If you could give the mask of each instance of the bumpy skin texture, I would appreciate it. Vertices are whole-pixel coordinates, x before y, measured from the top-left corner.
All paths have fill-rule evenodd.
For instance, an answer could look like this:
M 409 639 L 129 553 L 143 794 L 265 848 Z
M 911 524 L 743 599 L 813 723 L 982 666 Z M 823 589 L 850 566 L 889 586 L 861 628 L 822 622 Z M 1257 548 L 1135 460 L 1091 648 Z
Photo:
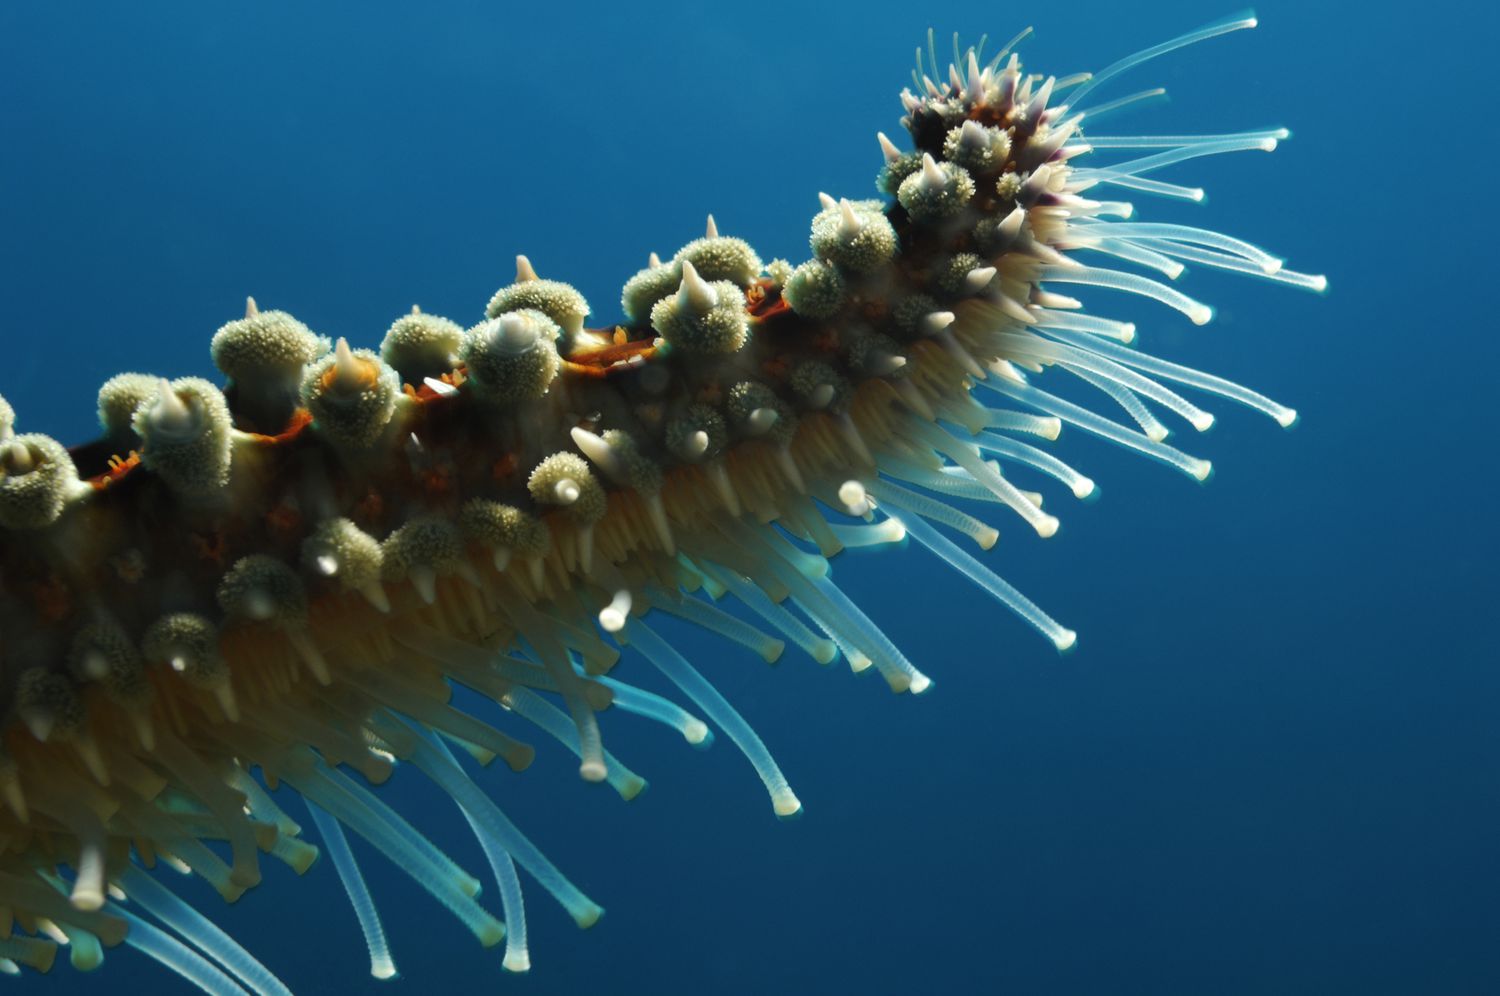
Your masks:
M 16 681 L 15 700 L 17 713 L 29 722 L 43 718 L 50 726 L 50 736 L 65 740 L 71 739 L 82 726 L 85 715 L 84 705 L 73 682 L 63 674 L 47 670 L 43 667 L 34 667 L 21 672 Z
M 884 204 L 877 201 L 852 202 L 851 212 L 860 224 L 856 232 L 847 231 L 843 209 L 838 207 L 825 209 L 813 219 L 810 242 L 814 255 L 848 272 L 859 274 L 873 273 L 886 265 L 896 256 L 897 238 L 894 229 L 883 213 Z
M 551 318 L 539 311 L 529 309 L 506 313 L 522 321 L 533 341 L 523 348 L 513 348 L 505 343 L 503 331 L 504 319 L 496 317 L 477 325 L 465 334 L 459 354 L 476 391 L 487 400 L 505 403 L 515 403 L 538 399 L 544 396 L 559 372 L 560 361 L 555 342 L 561 330 Z
M 643 269 L 629 279 L 623 287 L 621 304 L 626 320 L 638 323 L 649 318 L 654 305 L 676 291 L 681 280 L 681 270 L 679 262 L 675 260 L 668 264 Z
M 701 403 L 694 403 L 686 406 L 669 420 L 665 429 L 664 442 L 667 449 L 680 457 L 694 462 L 719 457 L 728 443 L 728 428 L 722 415 L 713 406 Z M 699 432 L 704 433 L 707 438 L 706 445 L 700 453 L 690 445 L 690 437 Z
M 225 393 L 234 400 L 235 427 L 265 434 L 274 434 L 282 428 L 299 403 L 298 393 L 305 365 L 314 361 L 329 351 L 331 344 L 328 339 L 315 334 L 289 314 L 279 311 L 251 312 L 245 318 L 227 323 L 214 335 L 210 348 L 214 363 L 229 380 Z
M 918 171 L 904 179 L 898 190 L 898 200 L 914 219 L 929 222 L 952 217 L 958 214 L 975 194 L 974 180 L 965 169 L 953 163 L 940 163 L 937 168 L 945 175 L 943 184 L 936 187 L 929 186 L 922 171 Z
M 904 363 L 896 366 L 896 359 L 902 356 L 901 346 L 893 338 L 880 333 L 862 332 L 849 336 L 848 359 L 850 369 L 857 379 L 872 377 L 888 377 L 896 381 L 905 376 L 906 369 Z
M 397 372 L 372 351 L 362 349 L 353 351 L 353 357 L 368 377 L 358 384 L 328 383 L 337 363 L 336 356 L 329 355 L 308 367 L 303 377 L 301 390 L 303 402 L 313 416 L 315 427 L 338 445 L 359 448 L 370 447 L 383 436 L 395 412 L 400 392 Z
M 914 172 L 920 170 L 922 163 L 921 155 L 917 153 L 908 153 L 885 165 L 878 174 L 876 185 L 880 191 L 893 197 L 897 194 L 903 181 Z
M 322 522 L 302 544 L 301 561 L 305 571 L 315 576 L 325 574 L 324 559 L 333 564 L 335 572 L 333 576 L 339 585 L 347 590 L 355 590 L 378 581 L 381 577 L 384 554 L 381 543 L 348 519 L 340 517 Z
M 486 308 L 487 317 L 494 318 L 506 312 L 527 310 L 541 312 L 567 333 L 574 334 L 580 330 L 589 312 L 588 303 L 575 288 L 565 283 L 549 280 L 531 280 L 510 285 L 497 291 Z
M 75 635 L 70 654 L 70 667 L 81 678 L 100 682 L 106 694 L 118 702 L 128 705 L 138 705 L 150 699 L 152 689 L 146 678 L 142 659 L 133 637 L 119 626 L 109 623 L 95 623 L 81 628 Z
M 329 346 L 285 313 L 264 312 L 227 324 L 213 340 L 213 358 L 234 382 L 225 394 L 197 386 L 201 433 L 182 435 L 183 413 L 171 404 L 154 428 L 147 400 L 135 409 L 144 438 L 139 462 L 109 439 L 68 452 L 47 437 L 24 436 L 0 449 L 0 691 L 13 706 L 5 740 L 28 748 L 0 761 L 0 873 L 25 875 L 79 856 L 69 831 L 49 812 L 23 827 L 6 788 L 70 780 L 80 799 L 116 791 L 83 764 L 137 762 L 126 774 L 165 778 L 206 839 L 227 839 L 244 809 L 232 792 L 218 813 L 160 759 L 142 756 L 143 719 L 167 719 L 223 790 L 254 763 L 269 771 L 305 758 L 309 745 L 363 765 L 372 782 L 390 771 L 364 745 L 365 724 L 431 696 L 437 710 L 460 671 L 514 645 L 529 624 L 585 636 L 616 592 L 720 584 L 709 575 L 750 582 L 779 602 L 797 578 L 763 580 L 766 565 L 797 555 L 781 531 L 837 551 L 820 508 L 852 508 L 872 470 L 903 481 L 903 465 L 932 478 L 952 425 L 982 430 L 993 415 L 968 396 L 972 380 L 1011 378 L 1046 361 L 1018 352 L 1037 307 L 1052 307 L 1037 275 L 1066 247 L 1066 217 L 1089 208 L 1063 184 L 1068 166 L 1037 134 L 1047 126 L 1016 68 L 990 78 L 982 101 L 954 86 L 906 104 L 916 152 L 891 156 L 878 183 L 896 202 L 840 204 L 814 219 L 810 260 L 761 265 L 749 247 L 712 235 L 626 284 L 624 324 L 572 334 L 587 308 L 565 284 L 527 279 L 499 292 L 492 317 L 457 340 L 452 323 L 410 315 L 386 339 L 405 386 L 397 427 L 356 450 L 328 431 L 337 415 L 295 392 Z M 567 646 L 554 649 L 562 669 L 533 686 L 524 660 L 503 680 L 553 692 L 571 676 Z M 602 673 L 614 662 L 586 637 L 585 668 Z M 137 666 L 155 691 L 151 716 L 138 706 Z M 254 868 L 256 841 L 245 836 L 233 858 Z M 988 146 L 962 141 L 964 119 L 983 129 Z M 452 567 L 456 576 L 436 598 L 431 574 Z M 111 827 L 111 862 L 132 843 Z M 1022 513 L 1030 499 L 1003 494 L 991 492 Z M 0 888 L 0 906 L 29 911 Z M 0 437 L 9 430 L 10 411 L 0 402 Z M 609 702 L 583 701 L 585 718 Z
M 790 274 L 783 292 L 783 296 L 792 309 L 800 315 L 814 319 L 831 317 L 838 312 L 844 301 L 844 280 L 834 265 L 820 260 L 808 260 L 797 267 Z
M 709 281 L 726 280 L 746 289 L 759 277 L 762 269 L 761 260 L 747 242 L 738 238 L 715 236 L 696 240 L 681 248 L 672 261 L 679 266 L 684 260 L 692 263 L 702 277 Z
M 718 302 L 706 311 L 698 311 L 683 302 L 678 294 L 656 302 L 651 311 L 651 326 L 672 346 L 692 354 L 727 354 L 737 352 L 749 339 L 749 326 L 745 311 L 745 296 L 737 285 L 727 280 L 714 280 L 710 282 Z
M 528 489 L 533 500 L 542 505 L 562 506 L 570 518 L 583 524 L 592 524 L 603 518 L 607 508 L 606 492 L 583 458 L 568 452 L 559 452 L 544 459 L 532 472 L 528 480 Z M 557 494 L 557 486 L 564 481 L 571 481 L 579 490 L 578 497 L 570 503 L 564 503 Z
M 934 298 L 925 294 L 911 294 L 899 299 L 892 308 L 892 316 L 895 326 L 899 333 L 906 337 L 919 335 L 919 324 L 924 316 L 942 310 L 941 304 Z
M 213 337 L 210 347 L 213 362 L 224 375 L 234 381 L 257 379 L 264 376 L 280 374 L 299 379 L 304 366 L 328 351 L 330 344 L 327 339 L 314 334 L 302 323 L 285 312 L 272 310 L 260 312 L 225 324 Z
M 463 329 L 457 323 L 439 316 L 418 312 L 395 319 L 380 344 L 380 357 L 396 371 L 402 380 L 410 384 L 420 384 L 425 378 L 436 377 L 449 372 L 456 366 Z
M 1010 154 L 1011 142 L 1008 133 L 992 126 L 979 126 L 967 123 L 949 131 L 944 141 L 944 154 L 947 159 L 975 175 L 990 173 L 1002 168 Z
M 853 395 L 853 388 L 849 381 L 831 365 L 824 361 L 816 360 L 807 360 L 800 363 L 794 368 L 789 385 L 795 396 L 808 407 L 836 412 L 846 411 Z
M 101 428 L 107 435 L 116 436 L 127 434 L 134 435 L 133 419 L 138 408 L 143 404 L 154 399 L 158 392 L 158 378 L 142 373 L 122 373 L 112 377 L 102 385 L 98 394 L 98 411 Z
M 778 292 L 783 291 L 795 268 L 787 259 L 777 258 L 766 264 L 765 270 L 769 289 Z
M 185 680 L 199 687 L 210 687 L 228 679 L 227 667 L 219 652 L 217 627 L 207 617 L 192 613 L 172 613 L 156 619 L 145 632 L 142 641 L 142 652 L 147 664 L 169 664 L 175 661 L 182 665 L 181 674 Z
M 743 381 L 731 387 L 727 402 L 727 408 L 730 419 L 746 435 L 753 435 L 748 428 L 753 414 L 757 409 L 768 409 L 776 413 L 776 418 L 769 431 L 758 437 L 778 445 L 788 445 L 795 435 L 797 420 L 790 406 L 784 401 L 767 385 L 752 381 Z
M 623 479 L 620 483 L 636 491 L 653 493 L 660 490 L 662 482 L 662 472 L 659 466 L 644 455 L 632 436 L 619 430 L 607 430 L 602 437 L 611 448 L 620 463 Z
M 464 546 L 458 527 L 446 519 L 434 516 L 425 516 L 406 523 L 380 544 L 383 556 L 382 577 L 386 580 L 401 580 L 414 568 L 423 567 L 445 573 L 455 568 L 463 555 Z
M 380 347 L 390 367 L 345 411 L 314 389 L 330 369 L 329 342 L 283 311 L 264 311 L 225 324 L 212 339 L 210 355 L 234 384 L 224 396 L 200 382 L 178 381 L 178 393 L 198 398 L 210 429 L 186 443 L 151 437 L 148 396 L 131 407 L 132 423 L 145 429 L 140 465 L 107 463 L 121 448 L 83 447 L 74 458 L 45 437 L 20 437 L 39 455 L 36 468 L 0 477 L 0 585 L 19 610 L 0 609 L 0 630 L 35 627 L 41 657 L 64 669 L 69 639 L 89 598 L 125 607 L 124 623 L 137 640 L 163 617 L 199 618 L 231 640 L 240 623 L 301 617 L 321 601 L 402 573 L 404 564 L 450 557 L 454 544 L 545 558 L 571 529 L 605 522 L 613 492 L 660 493 L 669 507 L 679 472 L 700 483 L 762 453 L 793 450 L 807 425 L 827 434 L 830 418 L 857 415 L 862 393 L 889 401 L 893 388 L 928 382 L 914 373 L 938 355 L 931 315 L 985 306 L 966 279 L 975 270 L 1021 256 L 1040 230 L 1005 227 L 1018 206 L 1046 205 L 1051 194 L 1036 172 L 1035 121 L 1018 119 L 1002 102 L 973 107 L 952 96 L 923 102 L 910 121 L 915 151 L 892 154 L 877 183 L 892 200 L 854 200 L 826 208 L 812 219 L 808 258 L 763 262 L 746 242 L 714 233 L 686 244 L 666 263 L 640 272 L 625 285 L 623 325 L 570 336 L 589 309 L 577 291 L 558 281 L 523 279 L 496 292 L 486 311 L 535 323 L 539 332 L 530 347 L 489 349 L 493 317 L 465 333 L 447 319 L 415 312 L 395 320 Z M 78 505 L 89 514 L 66 571 L 40 545 L 81 477 L 95 486 Z M 581 458 L 569 433 L 576 425 L 606 439 L 625 469 L 617 481 Z M 689 264 L 713 290 L 717 303 L 702 310 L 684 306 L 681 291 Z M 447 521 L 439 549 L 415 543 L 415 521 Z M 983 293 L 1026 292 L 1024 266 Z M 555 486 L 565 476 L 580 488 L 572 504 L 561 502 Z M 48 598 L 59 577 L 89 579 Z M 196 659 L 211 660 L 205 631 L 194 643 Z M 455 389 L 436 390 L 421 381 L 444 376 Z M 321 572 L 320 556 L 339 563 L 333 577 Z M 0 405 L 0 436 L 8 429 L 9 410 Z M 396 402 L 397 378 L 406 385 L 408 398 Z M 233 436 L 229 421 L 257 435 Z M 845 438 L 818 452 L 847 450 Z M 294 409 L 305 400 L 312 423 Z
M 255 554 L 243 558 L 235 563 L 219 584 L 216 594 L 219 605 L 228 616 L 242 619 L 290 623 L 302 622 L 306 618 L 308 606 L 306 590 L 300 578 L 285 564 L 271 556 Z
M 549 545 L 548 531 L 542 520 L 516 507 L 487 499 L 472 499 L 464 505 L 459 514 L 459 527 L 468 539 L 491 548 L 500 548 L 534 556 L 544 553 Z
M 40 434 L 23 434 L 0 446 L 25 448 L 31 467 L 21 472 L 14 459 L 0 449 L 0 527 L 21 530 L 39 529 L 54 523 L 62 513 L 70 486 L 76 482 L 76 470 L 67 450 L 55 440 Z
M 216 386 L 200 378 L 183 378 L 171 383 L 171 390 L 186 403 L 196 423 L 197 431 L 189 436 L 166 432 L 155 423 L 155 401 L 148 400 L 137 408 L 133 422 L 135 431 L 142 441 L 140 454 L 143 465 L 160 475 L 175 491 L 188 496 L 201 496 L 215 493 L 228 482 L 231 463 L 231 415 L 224 397 Z

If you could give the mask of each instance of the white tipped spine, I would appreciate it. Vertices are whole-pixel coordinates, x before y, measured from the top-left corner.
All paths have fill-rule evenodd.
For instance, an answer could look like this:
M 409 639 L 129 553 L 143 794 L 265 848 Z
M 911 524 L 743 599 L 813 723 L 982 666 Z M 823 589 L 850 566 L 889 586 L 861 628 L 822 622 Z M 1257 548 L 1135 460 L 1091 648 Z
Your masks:
M 623 483 L 627 476 L 622 462 L 617 452 L 603 437 L 580 427 L 575 426 L 570 433 L 573 442 L 583 454 L 612 480 L 616 483 Z
M 933 158 L 930 153 L 924 153 L 921 168 L 921 183 L 924 191 L 930 194 L 939 194 L 948 187 L 948 178 Z
M 691 262 L 684 260 L 682 264 L 682 279 L 676 299 L 679 307 L 692 313 L 703 314 L 711 310 L 719 304 L 718 291 L 701 277 Z

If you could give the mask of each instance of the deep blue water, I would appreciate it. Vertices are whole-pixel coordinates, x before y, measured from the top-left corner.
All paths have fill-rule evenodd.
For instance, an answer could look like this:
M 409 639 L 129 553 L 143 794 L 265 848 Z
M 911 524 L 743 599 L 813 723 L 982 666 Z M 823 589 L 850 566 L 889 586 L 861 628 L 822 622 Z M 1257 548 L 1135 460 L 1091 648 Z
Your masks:
M 266 885 L 227 910 L 204 889 L 185 889 L 301 993 L 480 991 L 523 993 L 1490 993 L 1500 991 L 1500 683 L 1492 617 L 1497 605 L 1492 201 L 1482 42 L 1495 36 L 1495 15 L 1424 5 L 1265 2 L 1259 28 L 1169 56 L 1112 89 L 1167 85 L 1174 100 L 1114 122 L 1123 131 L 1222 131 L 1286 123 L 1296 135 L 1272 156 L 1249 153 L 1175 167 L 1170 177 L 1209 188 L 1201 207 L 1136 200 L 1143 211 L 1249 237 L 1333 283 L 1326 297 L 1195 271 L 1182 285 L 1219 308 L 1209 327 L 1104 291 L 1088 297 L 1097 311 L 1140 321 L 1145 348 L 1253 385 L 1302 412 L 1292 432 L 1220 402 L 1215 430 L 1181 444 L 1217 463 L 1207 487 L 1071 432 L 1060 451 L 1103 485 L 1096 504 L 1046 489 L 1063 531 L 1043 542 L 1012 518 L 989 562 L 1082 636 L 1065 657 L 918 549 L 840 561 L 836 576 L 937 684 L 920 700 L 789 652 L 779 668 L 682 638 L 765 737 L 808 808 L 801 821 L 778 825 L 755 778 L 726 739 L 700 755 L 658 729 L 611 716 L 606 741 L 653 785 L 631 805 L 575 778 L 573 762 L 548 749 L 527 774 L 484 776 L 511 813 L 609 914 L 583 934 L 537 888 L 528 891 L 534 972 L 511 978 L 438 907 L 358 842 L 404 978 L 376 986 L 353 920 L 326 862 L 300 881 L 274 867 Z M 705 213 L 770 256 L 803 257 L 816 191 L 871 196 L 878 130 L 899 131 L 897 95 L 926 27 L 1003 39 L 1034 22 L 1022 57 L 1043 73 L 1086 70 L 1229 12 L 1216 2 L 996 6 L 969 4 L 541 5 L 517 15 L 490 4 L 384 5 L 8 3 L 0 9 L 0 387 L 25 428 L 77 442 L 92 433 L 95 388 L 114 372 L 209 375 L 208 337 L 249 295 L 370 347 L 410 304 L 470 322 L 524 251 L 544 274 L 574 282 L 609 321 L 624 277 L 701 232 Z M 36 991 L 186 991 L 123 948 L 91 979 L 60 966 Z M 483 866 L 455 811 L 404 774 L 390 787 L 466 865 Z

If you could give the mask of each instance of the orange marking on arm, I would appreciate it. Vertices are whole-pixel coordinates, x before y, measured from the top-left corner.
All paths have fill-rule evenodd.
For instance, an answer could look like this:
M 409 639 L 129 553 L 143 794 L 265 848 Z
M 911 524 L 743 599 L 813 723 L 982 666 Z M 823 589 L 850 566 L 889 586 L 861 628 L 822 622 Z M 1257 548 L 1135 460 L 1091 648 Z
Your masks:
M 355 356 L 354 361 L 357 368 L 356 376 L 358 385 L 361 389 L 366 389 L 376 384 L 379 378 L 379 367 L 370 361 L 361 357 Z M 321 388 L 326 391 L 332 389 L 337 381 L 341 378 L 341 372 L 337 363 L 327 369 L 319 378 Z
M 581 365 L 567 360 L 562 360 L 562 367 L 564 372 L 573 376 L 584 378 L 603 379 L 608 375 L 607 368 Z
M 614 364 L 639 355 L 649 362 L 658 352 L 653 340 L 645 339 L 621 342 L 617 340 L 624 330 L 616 329 L 616 343 L 595 348 L 576 351 L 563 360 L 564 370 L 578 376 L 599 378 L 608 376 L 615 369 Z
M 410 397 L 425 404 L 442 400 L 452 396 L 443 394 L 429 386 L 424 380 L 423 384 L 416 386 L 403 384 L 403 391 Z M 462 366 L 453 371 L 441 373 L 438 377 L 433 379 L 456 388 L 461 386 L 466 380 L 466 368 Z
M 313 416 L 307 409 L 299 408 L 293 412 L 286 425 L 279 433 L 269 435 L 251 432 L 246 434 L 260 444 L 273 445 L 289 442 L 297 437 L 313 423 Z
M 97 490 L 102 490 L 124 477 L 141 464 L 140 456 L 137 451 L 133 450 L 126 456 L 113 455 L 109 457 L 107 471 L 90 479 L 88 483 Z
M 765 320 L 790 311 L 790 307 L 779 292 L 772 294 L 772 288 L 769 280 L 762 279 L 751 286 L 746 293 L 747 311 L 754 319 Z

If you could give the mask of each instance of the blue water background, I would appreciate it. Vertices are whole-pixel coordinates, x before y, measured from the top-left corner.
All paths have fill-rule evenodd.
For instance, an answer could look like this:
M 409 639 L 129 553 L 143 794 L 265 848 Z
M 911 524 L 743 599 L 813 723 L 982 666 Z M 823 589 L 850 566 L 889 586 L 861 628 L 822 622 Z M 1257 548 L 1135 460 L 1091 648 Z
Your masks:
M 381 986 L 369 979 L 355 922 L 325 861 L 301 880 L 270 864 L 267 884 L 228 909 L 195 882 L 182 887 L 301 993 L 1491 993 L 1500 991 L 1500 681 L 1496 672 L 1495 371 L 1492 80 L 1481 48 L 1498 24 L 1477 6 L 1266 2 L 1261 27 L 1165 58 L 1110 90 L 1167 85 L 1173 102 L 1116 119 L 1111 131 L 1224 131 L 1286 123 L 1296 135 L 1271 157 L 1254 152 L 1176 167 L 1167 176 L 1209 188 L 1201 207 L 1136 198 L 1143 216 L 1198 223 L 1253 239 L 1333 283 L 1327 297 L 1195 271 L 1181 285 L 1219 309 L 1207 328 L 1107 291 L 1086 295 L 1093 310 L 1139 321 L 1145 348 L 1253 385 L 1302 412 L 1292 432 L 1221 402 L 1214 431 L 1178 442 L 1217 465 L 1207 487 L 1070 431 L 1059 451 L 1102 484 L 1096 504 L 1044 487 L 1064 529 L 1046 542 L 1009 517 L 990 563 L 1082 636 L 1065 657 L 918 549 L 839 560 L 836 577 L 937 684 L 919 700 L 790 651 L 778 668 L 669 628 L 767 739 L 808 809 L 784 826 L 727 738 L 704 754 L 628 716 L 609 716 L 605 738 L 652 786 L 631 805 L 582 782 L 550 741 L 530 772 L 481 776 L 512 814 L 609 914 L 584 934 L 537 887 L 528 888 L 534 972 L 511 978 L 439 907 L 357 840 L 404 978 Z M 1229 12 L 1217 3 L 618 5 L 537 4 L 513 14 L 494 4 L 82 4 L 9 1 L 0 8 L 0 383 L 25 429 L 79 441 L 92 434 L 95 388 L 121 369 L 210 376 L 207 339 L 250 295 L 367 347 L 411 304 L 470 323 L 524 251 L 543 275 L 573 281 L 608 321 L 625 277 L 701 232 L 706 213 L 764 254 L 802 260 L 816 192 L 872 196 L 878 128 L 900 138 L 896 98 L 926 27 L 1001 40 L 1034 22 L 1022 56 L 1040 72 L 1084 71 Z M 60 968 L 22 987 L 36 992 L 187 991 L 123 948 L 94 979 Z M 388 790 L 470 868 L 484 868 L 455 810 L 404 771 Z

